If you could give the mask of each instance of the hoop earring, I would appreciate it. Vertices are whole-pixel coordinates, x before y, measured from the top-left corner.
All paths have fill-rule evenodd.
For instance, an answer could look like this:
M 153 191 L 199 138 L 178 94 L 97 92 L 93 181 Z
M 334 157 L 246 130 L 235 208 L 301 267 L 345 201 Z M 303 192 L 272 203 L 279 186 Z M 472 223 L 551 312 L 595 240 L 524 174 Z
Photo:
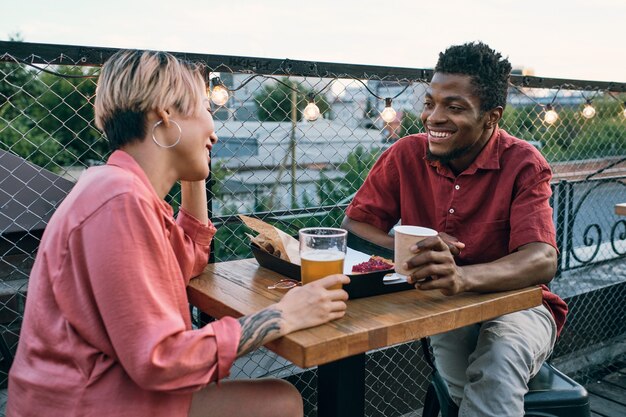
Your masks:
M 175 146 L 180 142 L 182 135 L 182 130 L 178 123 L 174 120 L 170 120 L 170 122 L 174 124 L 178 129 L 179 131 L 179 135 L 177 139 L 173 144 L 169 145 L 163 145 L 158 142 L 156 138 L 154 133 L 156 128 L 162 123 L 163 123 L 163 120 L 159 120 L 153 125 L 152 132 L 152 138 L 155 144 L 160 147 L 166 149 L 171 148 Z

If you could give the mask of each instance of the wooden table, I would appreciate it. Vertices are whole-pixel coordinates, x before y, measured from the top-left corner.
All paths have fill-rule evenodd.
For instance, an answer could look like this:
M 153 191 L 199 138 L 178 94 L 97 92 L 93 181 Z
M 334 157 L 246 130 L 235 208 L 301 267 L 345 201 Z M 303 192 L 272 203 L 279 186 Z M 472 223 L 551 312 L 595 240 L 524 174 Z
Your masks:
M 618 215 L 626 216 L 626 203 L 622 203 L 620 204 L 616 204 L 615 207 L 615 213 Z
M 365 352 L 433 335 L 541 304 L 542 298 L 539 286 L 526 289 L 488 294 L 476 294 L 466 293 L 450 297 L 444 296 L 438 291 L 425 291 L 411 290 L 348 301 L 348 310 L 344 318 L 313 328 L 295 332 L 267 344 L 267 348 L 302 368 L 318 366 L 318 416 L 356 416 L 364 414 L 365 370 Z M 189 301 L 209 316 L 220 318 L 227 315 L 237 317 L 254 313 L 278 301 L 284 293 L 278 290 L 267 290 L 268 286 L 284 277 L 276 272 L 260 267 L 254 258 L 208 265 L 204 272 L 190 282 L 188 289 Z

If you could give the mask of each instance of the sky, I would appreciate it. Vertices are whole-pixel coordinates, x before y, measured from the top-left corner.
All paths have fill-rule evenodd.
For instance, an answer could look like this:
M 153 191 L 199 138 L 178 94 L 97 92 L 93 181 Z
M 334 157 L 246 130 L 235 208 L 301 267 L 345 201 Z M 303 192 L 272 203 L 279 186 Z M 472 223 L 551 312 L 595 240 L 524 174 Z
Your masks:
M 222 1 L 202 0 L 105 0 L 0 0 L 0 40 L 7 40 L 18 32 L 24 41 L 74 45 L 147 49 L 214 54 L 418 68 L 433 68 L 439 52 L 451 45 L 481 40 L 506 56 L 515 68 L 531 68 L 537 76 L 585 80 L 626 82 L 626 49 L 623 29 L 626 22 L 626 0 L 436 0 L 378 0 L 308 0 L 228 0 Z

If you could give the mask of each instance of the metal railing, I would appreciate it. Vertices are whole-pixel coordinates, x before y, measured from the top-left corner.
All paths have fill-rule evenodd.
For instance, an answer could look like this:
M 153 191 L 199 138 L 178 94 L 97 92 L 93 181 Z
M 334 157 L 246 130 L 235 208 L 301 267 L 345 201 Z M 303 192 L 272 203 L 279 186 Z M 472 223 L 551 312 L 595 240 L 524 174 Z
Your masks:
M 219 231 L 214 240 L 213 262 L 251 256 L 245 228 L 236 218 L 237 213 L 253 214 L 274 223 L 291 234 L 308 225 L 339 226 L 345 208 L 378 156 L 401 136 L 422 131 L 419 115 L 426 85 L 433 70 L 197 54 L 175 53 L 179 57 L 203 63 L 212 77 L 218 75 L 231 92 L 226 105 L 215 108 L 216 129 L 220 140 L 213 151 L 209 211 Z M 573 311 L 555 352 L 555 359 L 570 357 L 589 344 L 603 343 L 626 335 L 619 318 L 624 316 L 626 297 L 624 258 L 626 250 L 626 222 L 613 214 L 613 204 L 625 201 L 626 116 L 624 112 L 625 83 L 535 77 L 513 74 L 509 98 L 501 126 L 510 133 L 534 144 L 551 164 L 554 172 L 552 204 L 560 249 L 559 273 L 551 288 L 569 301 Z M 93 123 L 92 104 L 99 67 L 117 49 L 0 41 L 0 170 L 0 246 L 0 326 L 9 351 L 13 352 L 18 342 L 29 273 L 43 228 L 63 196 L 86 167 L 104 162 L 109 154 L 106 142 Z M 411 343 L 369 353 L 367 361 L 367 415 L 402 416 L 420 407 L 430 369 L 420 358 L 419 344 Z M 307 415 L 314 415 L 316 370 L 301 370 L 263 349 L 235 362 L 232 378 L 247 378 L 271 375 L 289 378 L 303 393 Z M 323 116 L 310 123 L 300 115 L 312 92 Z M 387 124 L 380 117 L 386 97 L 392 97 L 397 116 Z M 544 120 L 548 105 L 560 115 L 553 125 Z M 588 119 L 580 113 L 589 102 L 595 107 L 595 117 Z M 614 320 L 604 316 L 608 311 L 600 294 L 610 299 Z M 177 209 L 179 197 L 175 188 L 166 199 Z M 0 380 L 6 381 L 6 372 L 0 371 Z

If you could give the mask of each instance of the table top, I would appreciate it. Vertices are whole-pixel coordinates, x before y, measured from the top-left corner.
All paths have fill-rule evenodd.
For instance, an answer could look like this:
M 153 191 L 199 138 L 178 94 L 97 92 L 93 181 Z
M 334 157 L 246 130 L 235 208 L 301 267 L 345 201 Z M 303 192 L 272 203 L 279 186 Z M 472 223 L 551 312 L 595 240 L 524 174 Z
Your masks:
M 410 290 L 348 301 L 347 313 L 343 318 L 320 326 L 295 332 L 268 343 L 266 347 L 300 367 L 305 368 L 323 364 L 374 349 L 385 347 L 418 339 L 535 306 L 543 302 L 540 287 L 531 287 L 526 289 L 487 294 L 467 293 L 447 297 L 437 290 L 428 291 Z M 208 265 L 204 272 L 189 283 L 188 292 L 190 302 L 208 315 L 217 318 L 228 316 L 239 317 L 254 313 L 280 300 L 284 290 L 267 290 L 268 286 L 284 277 L 280 274 L 259 266 L 253 258 Z
M 626 203 L 622 203 L 620 204 L 616 204 L 615 207 L 615 213 L 618 215 L 626 216 Z

